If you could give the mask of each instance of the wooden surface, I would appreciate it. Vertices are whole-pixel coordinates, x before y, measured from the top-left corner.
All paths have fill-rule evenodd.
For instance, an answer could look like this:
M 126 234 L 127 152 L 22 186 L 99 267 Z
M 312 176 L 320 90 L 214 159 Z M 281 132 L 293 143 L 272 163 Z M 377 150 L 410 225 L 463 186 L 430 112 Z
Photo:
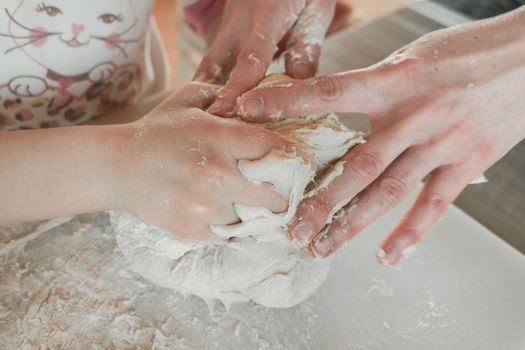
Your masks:
M 343 32 L 328 40 L 324 47 L 321 70 L 325 72 L 336 72 L 350 69 L 361 68 L 377 62 L 389 55 L 393 51 L 426 33 L 442 28 L 444 23 L 451 24 L 461 20 L 448 10 L 438 11 L 430 4 L 430 11 L 425 11 L 425 3 L 418 3 L 415 10 L 407 8 L 398 11 L 384 18 L 375 21 L 360 28 Z M 483 184 L 469 186 L 455 202 L 457 206 L 523 253 L 525 252 L 525 142 L 522 142 L 485 173 L 490 182 Z M 425 16 L 420 14 L 420 9 L 432 16 L 432 20 Z M 474 248 L 477 242 L 472 242 Z

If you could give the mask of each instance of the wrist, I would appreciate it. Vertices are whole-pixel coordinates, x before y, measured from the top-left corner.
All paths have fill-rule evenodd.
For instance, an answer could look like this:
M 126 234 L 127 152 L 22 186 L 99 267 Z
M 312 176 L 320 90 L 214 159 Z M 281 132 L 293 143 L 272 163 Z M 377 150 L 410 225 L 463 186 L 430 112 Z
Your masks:
M 131 165 L 133 156 L 138 151 L 133 151 L 134 146 L 137 143 L 133 141 L 136 135 L 131 124 L 121 124 L 98 127 L 95 139 L 97 155 L 99 155 L 94 170 L 97 171 L 97 191 L 101 194 L 100 201 L 103 206 L 103 210 L 124 210 L 122 203 L 119 189 L 124 181 L 130 176 Z
M 215 39 L 216 36 L 219 30 L 219 27 L 221 23 L 223 15 L 222 11 L 221 13 L 217 14 L 217 16 L 210 20 L 203 29 L 202 34 L 203 37 L 207 48 L 210 48 Z
M 114 180 L 113 173 L 114 163 L 119 160 L 120 151 L 118 147 L 123 143 L 123 128 L 119 125 L 112 125 L 108 126 L 83 126 L 70 128 L 65 137 L 70 138 L 73 150 L 69 154 L 70 161 L 72 166 L 71 173 L 71 184 L 78 188 L 77 192 L 79 208 L 75 209 L 78 213 L 108 210 L 114 209 L 111 197 Z

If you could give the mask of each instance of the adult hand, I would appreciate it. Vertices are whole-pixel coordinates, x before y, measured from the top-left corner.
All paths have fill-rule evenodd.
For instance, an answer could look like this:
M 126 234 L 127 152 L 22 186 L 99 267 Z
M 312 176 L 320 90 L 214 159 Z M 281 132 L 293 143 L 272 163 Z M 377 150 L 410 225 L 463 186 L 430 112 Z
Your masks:
M 195 80 L 223 84 L 227 82 L 217 99 L 209 108 L 210 113 L 223 116 L 232 110 L 238 96 L 256 86 L 263 78 L 277 50 L 277 45 L 288 32 L 290 34 L 285 55 L 286 74 L 296 78 L 308 78 L 316 73 L 323 40 L 334 14 L 335 0 L 255 0 L 251 1 L 241 0 L 229 0 L 226 4 L 218 33 L 196 72 Z
M 365 69 L 295 81 L 292 85 L 255 89 L 238 99 L 238 113 L 247 120 L 262 121 L 277 115 L 298 116 L 324 112 L 361 112 L 368 115 L 371 127 L 366 143 L 355 147 L 342 160 L 345 170 L 330 185 L 302 203 L 288 230 L 289 238 L 309 248 L 312 253 L 319 256 L 330 255 L 369 224 L 396 205 L 425 177 L 426 181 L 414 205 L 381 245 L 377 255 L 382 263 L 393 265 L 398 262 L 407 248 L 415 245 L 438 219 L 466 185 L 488 168 L 525 137 L 525 97 L 525 37 L 521 34 L 525 28 L 525 7 L 510 14 L 491 20 L 473 23 L 431 33 L 401 49 L 377 65 Z M 339 209 L 331 225 L 325 226 L 330 214 Z
M 239 159 L 259 159 L 273 149 L 302 153 L 300 148 L 283 136 L 268 130 L 235 120 L 218 118 L 203 111 L 214 99 L 218 86 L 192 82 L 182 88 L 137 122 L 125 125 L 120 137 L 118 153 L 113 165 L 112 178 L 108 185 L 111 207 L 133 213 L 148 222 L 156 224 L 184 239 L 211 239 L 212 235 L 208 228 L 209 224 L 218 225 L 230 224 L 239 221 L 233 209 L 233 203 L 265 207 L 274 212 L 281 212 L 287 209 L 287 199 L 275 192 L 269 184 L 255 185 L 244 178 L 236 166 Z

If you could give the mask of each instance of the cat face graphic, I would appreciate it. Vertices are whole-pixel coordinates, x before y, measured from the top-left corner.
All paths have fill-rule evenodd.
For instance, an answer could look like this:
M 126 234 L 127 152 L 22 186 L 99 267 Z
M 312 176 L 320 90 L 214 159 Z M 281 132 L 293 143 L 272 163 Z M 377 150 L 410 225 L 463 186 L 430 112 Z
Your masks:
M 1 40 L 12 40 L 12 45 L 8 45 L 2 54 L 13 55 L 22 53 L 28 56 L 36 63 L 48 69 L 63 75 L 76 75 L 84 73 L 78 71 L 79 59 L 94 67 L 101 62 L 118 61 L 125 62 L 128 57 L 136 55 L 146 27 L 149 2 L 142 0 L 93 0 L 87 1 L 53 0 L 38 1 L 34 0 L 6 0 L 9 4 L 0 15 L 5 17 L 8 25 L 0 31 L 8 30 L 6 36 Z

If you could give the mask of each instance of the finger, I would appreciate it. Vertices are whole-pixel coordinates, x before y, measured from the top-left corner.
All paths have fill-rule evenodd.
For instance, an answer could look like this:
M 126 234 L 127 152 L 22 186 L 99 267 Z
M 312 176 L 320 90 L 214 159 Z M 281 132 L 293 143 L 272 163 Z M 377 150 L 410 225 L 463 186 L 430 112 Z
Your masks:
M 237 97 L 244 92 L 253 88 L 263 79 L 266 71 L 271 62 L 274 53 L 276 49 L 274 45 L 269 41 L 265 41 L 258 38 L 257 42 L 249 46 L 241 52 L 237 58 L 235 66 L 231 72 L 228 81 L 216 100 L 208 110 L 209 113 L 222 116 L 233 110 Z
M 231 136 L 227 137 L 230 142 L 229 147 L 234 158 L 239 160 L 238 165 L 239 175 L 246 179 L 259 184 L 260 196 L 253 196 L 255 190 L 238 185 L 246 181 L 234 180 L 233 184 L 238 192 L 237 203 L 263 206 L 275 212 L 281 212 L 287 208 L 288 200 L 291 194 L 288 190 L 284 192 L 275 180 L 283 177 L 293 178 L 294 174 L 289 174 L 285 172 L 294 168 L 285 166 L 284 162 L 292 161 L 298 157 L 308 166 L 315 169 L 315 161 L 312 153 L 302 145 L 278 133 L 257 126 L 242 124 L 230 129 Z M 268 198 L 266 202 L 254 202 L 249 200 L 254 199 L 260 200 Z M 275 195 L 278 191 L 281 201 L 276 200 Z M 269 188 L 272 192 L 271 196 L 266 195 Z M 283 164 L 282 168 L 276 164 Z
M 233 6 L 242 7 L 249 5 L 244 2 L 239 3 L 235 3 L 231 1 L 226 1 L 220 15 L 220 22 L 213 36 L 211 44 L 207 49 L 205 55 L 201 60 L 192 80 L 202 82 L 222 85 L 226 82 L 229 72 L 234 65 L 235 61 L 234 45 L 238 38 L 238 30 L 228 24 L 235 23 L 241 27 L 245 24 L 238 21 L 231 21 L 240 11 L 246 11 L 245 8 L 238 8 L 239 12 L 233 10 Z
M 411 248 L 421 240 L 423 236 L 444 213 L 448 207 L 468 184 L 474 176 L 471 176 L 469 171 L 458 166 L 449 166 L 439 169 L 432 173 L 430 177 L 424 186 L 415 203 L 398 225 L 381 245 L 377 253 L 378 260 L 383 264 L 392 266 L 399 262 L 400 259 L 409 252 Z
M 237 40 L 238 34 L 234 28 L 231 29 L 223 26 L 224 23 L 221 23 L 221 27 L 218 29 L 219 35 L 213 42 L 202 59 L 194 75 L 193 80 L 207 83 L 220 84 L 222 85 L 226 82 L 231 70 L 235 64 L 236 53 L 232 45 Z
M 296 24 L 292 29 L 290 38 L 288 42 L 288 48 L 285 54 L 285 63 L 286 73 L 294 78 L 303 79 L 314 76 L 317 71 L 321 47 L 323 41 L 334 14 L 335 5 L 333 1 L 317 1 L 310 2 L 301 14 Z
M 158 106 L 155 110 L 171 110 L 193 108 L 205 109 L 215 100 L 220 87 L 221 86 L 197 82 L 191 82 L 178 89 Z
M 202 59 L 193 77 L 193 80 L 206 83 L 219 84 L 223 85 L 226 81 L 229 73 L 235 62 L 235 59 L 232 51 L 223 48 L 222 50 L 216 50 L 212 47 Z
M 417 184 L 439 164 L 439 157 L 429 156 L 429 151 L 425 148 L 412 148 L 403 153 L 381 176 L 351 201 L 348 205 L 335 215 L 334 219 L 326 231 L 318 234 L 310 246 L 310 251 L 316 256 L 324 257 L 330 255 L 336 251 L 345 243 L 378 218 L 401 202 Z
M 290 240 L 302 246 L 308 246 L 314 238 L 331 218 L 332 214 L 336 212 L 349 202 L 353 198 L 383 173 L 383 172 L 411 143 L 410 137 L 403 135 L 392 135 L 387 132 L 377 134 L 369 138 L 368 143 L 356 146 L 339 162 L 344 162 L 344 171 L 325 187 L 318 191 L 315 196 L 305 199 L 300 205 L 294 218 L 288 227 L 287 235 Z
M 232 204 L 241 204 L 249 206 L 263 207 L 273 212 L 282 212 L 287 208 L 288 202 L 288 198 L 274 189 L 271 183 L 267 183 L 259 181 L 253 181 L 243 173 L 238 165 L 238 161 L 227 154 L 227 148 L 216 145 L 223 150 L 216 152 L 211 152 L 203 156 L 198 152 L 191 152 L 191 158 L 188 158 L 194 165 L 189 172 L 181 175 L 184 179 L 187 179 L 187 186 L 182 186 L 182 188 L 191 187 L 191 183 L 197 178 L 199 179 L 199 188 L 203 190 L 200 193 L 203 202 L 216 203 L 222 203 L 227 207 Z M 195 212 L 195 215 L 202 214 L 211 215 L 210 209 L 214 205 L 208 206 L 204 205 L 200 206 L 207 211 Z M 221 211 L 217 217 L 226 217 L 225 212 Z M 257 159 L 252 161 L 245 161 L 256 163 Z M 215 189 L 210 193 L 209 188 Z M 188 204 L 182 203 L 183 206 Z
M 230 194 L 233 201 L 237 204 L 241 204 L 246 206 L 259 207 L 265 208 L 275 213 L 280 213 L 287 210 L 289 198 L 280 193 L 273 187 L 272 183 L 267 182 L 261 183 L 253 182 L 246 178 L 237 170 L 235 176 L 231 178 L 231 188 L 235 188 L 235 192 Z
M 253 88 L 261 81 L 277 50 L 277 44 L 296 21 L 294 19 L 301 9 L 300 2 L 293 2 L 286 2 L 286 5 L 276 11 L 267 11 L 268 2 L 256 2 L 255 11 L 261 11 L 254 19 L 248 38 L 243 40 L 239 55 L 236 60 L 235 65 L 231 72 L 227 83 L 216 102 L 210 108 L 208 112 L 221 116 L 233 111 L 237 98 L 243 93 Z
M 232 125 L 225 137 L 228 143 L 229 148 L 234 158 L 238 160 L 254 160 L 262 158 L 273 150 L 279 150 L 289 154 L 295 154 L 303 158 L 306 164 L 314 165 L 314 158 L 312 152 L 306 149 L 304 145 L 297 142 L 285 136 L 271 130 L 266 129 L 256 125 L 250 125 L 233 120 L 228 120 Z
M 237 100 L 236 111 L 243 120 L 258 122 L 270 120 L 283 115 L 290 117 L 296 117 L 321 113 L 329 111 L 338 112 L 359 112 L 367 114 L 375 114 L 378 107 L 384 105 L 384 99 L 381 95 L 378 86 L 379 80 L 374 73 L 367 70 L 358 70 L 338 74 L 322 75 L 304 80 L 298 80 L 283 86 L 276 86 L 255 89 L 244 94 Z
M 308 44 L 302 41 L 300 41 L 289 47 L 285 54 L 285 71 L 287 75 L 297 79 L 304 79 L 312 77 L 317 73 L 319 59 L 321 52 L 321 44 Z

